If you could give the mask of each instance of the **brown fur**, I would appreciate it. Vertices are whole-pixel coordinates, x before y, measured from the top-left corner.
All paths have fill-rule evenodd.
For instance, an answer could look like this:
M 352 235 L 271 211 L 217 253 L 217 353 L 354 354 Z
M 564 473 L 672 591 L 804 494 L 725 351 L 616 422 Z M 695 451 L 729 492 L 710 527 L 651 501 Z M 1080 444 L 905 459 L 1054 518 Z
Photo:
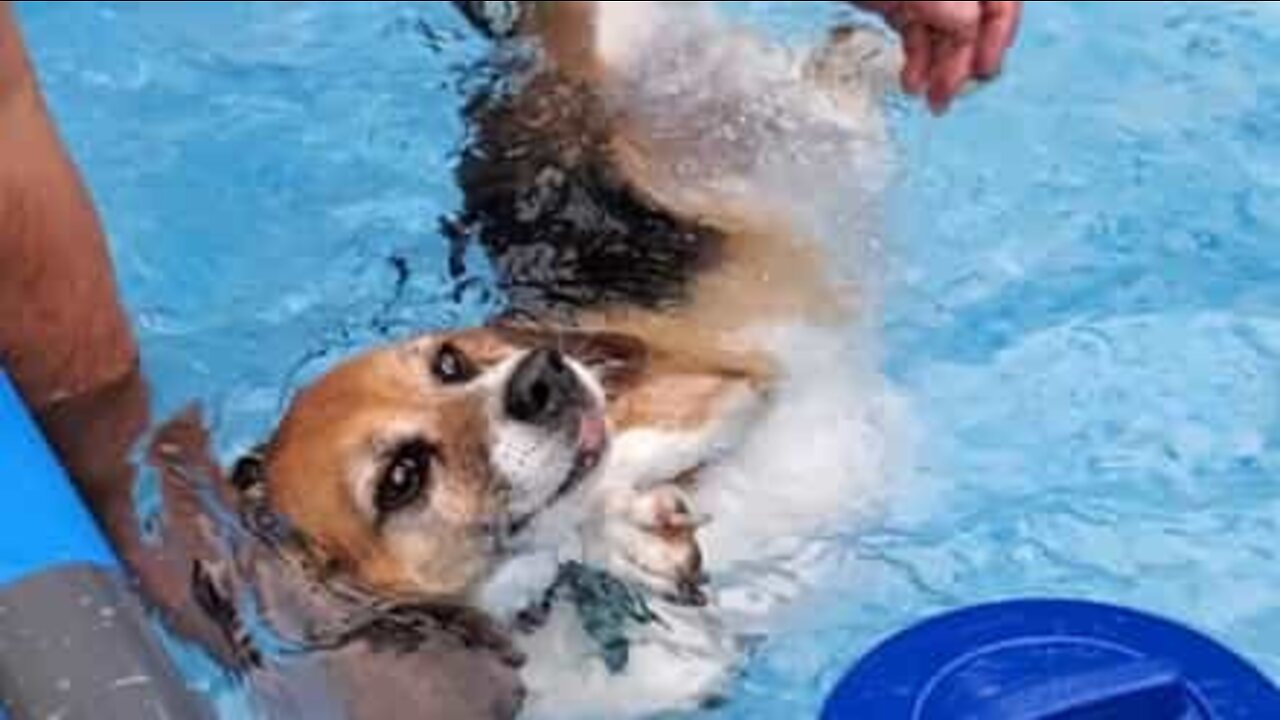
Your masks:
M 386 426 L 398 423 L 418 428 L 452 460 L 441 485 L 451 529 L 432 543 L 431 593 L 465 595 L 486 572 L 484 529 L 501 504 L 500 491 L 481 460 L 488 431 L 478 397 L 431 387 L 419 347 L 430 347 L 447 337 L 481 365 L 490 366 L 534 344 L 557 346 L 590 366 L 595 339 L 611 336 L 640 349 L 644 361 L 624 360 L 625 372 L 605 372 L 609 420 L 615 432 L 635 428 L 694 430 L 714 420 L 726 396 L 744 383 L 766 395 L 776 373 L 767 355 L 734 335 L 746 326 L 801 315 L 817 321 L 835 321 L 843 311 L 832 288 L 824 282 L 821 261 L 813 245 L 763 207 L 748 209 L 735 199 L 682 184 L 672 171 L 683 148 L 656 142 L 634 118 L 607 113 L 592 89 L 608 82 L 607 71 L 594 54 L 595 19 L 589 2 L 538 3 L 522 29 L 539 37 L 547 64 L 518 96 L 482 118 L 482 132 L 509 133 L 517 146 L 529 135 L 545 139 L 533 149 L 552 156 L 548 163 L 571 173 L 600 165 L 607 174 L 620 178 L 634 198 L 690 227 L 711 229 L 717 238 L 715 254 L 678 307 L 643 308 L 609 305 L 576 315 L 576 331 L 497 327 L 428 338 L 403 347 L 378 350 L 345 365 L 299 395 L 269 449 L 268 472 L 272 505 L 311 538 L 313 551 L 371 586 L 395 593 L 424 590 L 422 580 L 409 578 L 353 499 L 348 477 L 353 455 L 363 452 Z M 535 183 L 537 168 L 477 165 L 473 171 L 497 174 L 467 177 L 478 193 L 493 183 Z M 537 108 L 560 114 L 567 105 L 575 106 L 569 117 L 542 123 Z
M 825 278 L 815 246 L 763 202 L 747 209 L 740 200 L 682 183 L 673 169 L 684 150 L 674 141 L 657 142 L 637 119 L 605 112 L 590 89 L 609 81 L 590 44 L 595 30 L 589 2 L 539 3 L 525 30 L 542 38 L 549 65 L 537 79 L 487 117 L 494 140 L 544 140 L 536 149 L 562 171 L 583 175 L 583 185 L 615 183 L 646 211 L 664 216 L 668 223 L 642 223 L 646 229 L 697 243 L 694 252 L 675 255 L 696 271 L 677 302 L 635 305 L 614 301 L 577 309 L 574 329 L 505 324 L 432 336 L 366 353 L 329 373 L 297 396 L 264 452 L 265 502 L 302 540 L 286 550 L 304 555 L 308 567 L 320 569 L 319 581 L 349 581 L 380 599 L 468 602 L 499 556 L 492 529 L 502 519 L 508 489 L 490 466 L 492 388 L 440 386 L 428 370 L 435 349 L 448 340 L 482 370 L 494 368 L 534 347 L 555 347 L 596 372 L 606 392 L 608 422 L 614 434 L 636 429 L 695 431 L 711 425 L 724 410 L 726 398 L 746 386 L 766 398 L 778 372 L 770 354 L 739 335 L 746 327 L 788 318 L 835 322 L 846 310 Z M 406 567 L 392 537 L 374 519 L 362 499 L 381 448 L 406 431 L 430 441 L 441 461 L 433 467 L 429 522 L 413 530 L 415 567 Z M 676 492 L 643 497 L 654 537 L 680 559 L 682 583 L 702 574 L 695 513 Z M 469 198 L 505 184 L 520 189 L 538 183 L 539 164 L 509 168 L 478 162 L 464 184 Z M 539 123 L 530 111 L 559 103 L 561 94 L 576 104 L 572 123 Z M 688 488 L 698 482 L 699 466 L 678 468 L 669 485 Z M 357 652 L 356 663 L 339 671 L 358 675 L 366 656 Z M 356 693 L 357 700 L 377 705 L 380 693 Z M 503 186 L 492 193 L 498 206 L 511 191 Z M 626 238 L 643 248 L 648 237 Z
M 429 380 L 427 346 L 412 345 L 374 351 L 338 369 L 300 395 L 269 448 L 267 470 L 269 496 L 273 507 L 306 533 L 312 550 L 340 569 L 349 570 L 371 586 L 392 592 L 422 591 L 391 558 L 365 512 L 356 506 L 349 479 L 352 468 L 373 445 L 386 440 L 384 429 L 391 423 L 414 428 L 441 449 L 444 470 L 434 477 L 435 506 L 446 531 L 438 538 L 440 563 L 433 573 L 437 584 L 428 590 L 441 596 L 464 593 L 486 568 L 476 564 L 451 561 L 470 553 L 483 556 L 487 539 L 483 522 L 491 515 L 500 490 L 488 469 L 486 441 L 488 430 L 478 395 L 439 389 Z M 451 339 L 476 362 L 489 367 L 512 350 L 492 334 L 472 332 Z
M 833 321 L 842 318 L 847 310 L 841 296 L 829 285 L 822 269 L 823 260 L 812 238 L 797 236 L 794 225 L 784 220 L 785 208 L 769 208 L 769 198 L 752 197 L 750 208 L 743 201 L 700 187 L 692 187 L 675 175 L 680 158 L 697 155 L 670 136 L 659 139 L 639 119 L 599 107 L 583 115 L 603 123 L 605 128 L 585 133 L 606 138 L 598 150 L 606 155 L 605 163 L 642 202 L 690 225 L 713 229 L 719 238 L 714 265 L 696 277 L 691 298 L 676 311 L 676 323 L 703 333 L 726 332 L 771 319 L 803 316 L 815 320 Z M 551 78 L 549 83 L 590 93 L 609 82 L 608 72 L 592 49 L 596 28 L 592 2 L 539 2 L 526 31 L 539 38 L 548 66 L 541 78 Z M 672 323 L 670 313 L 652 313 L 647 322 Z M 739 108 L 725 108 L 725 122 L 731 124 Z M 577 101 L 600 106 L 598 96 Z M 634 237 L 636 244 L 644 245 L 645 237 Z M 544 87 L 536 87 L 531 94 L 543 94 Z
M 243 675 L 256 692 L 255 701 L 272 717 L 311 718 L 319 708 L 343 707 L 343 716 L 361 720 L 407 719 L 512 718 L 524 698 L 516 671 L 520 658 L 491 622 L 465 609 L 442 604 L 400 608 L 400 621 L 386 622 L 378 606 L 386 607 L 386 596 L 364 598 L 336 590 L 323 572 L 316 572 L 287 538 L 258 537 L 247 527 L 231 527 L 219 511 L 245 503 L 211 459 L 210 441 L 198 412 L 192 407 L 164 425 L 150 442 L 149 461 L 160 474 L 164 513 L 157 521 L 158 543 L 129 556 L 149 599 L 160 606 L 171 628 L 214 655 L 227 668 Z M 281 665 L 266 666 L 260 650 L 242 622 L 242 601 L 252 596 L 266 631 L 306 651 Z
M 499 515 L 503 490 L 493 477 L 487 463 L 489 430 L 479 395 L 472 391 L 436 387 L 426 369 L 430 352 L 446 339 L 483 367 L 491 367 L 533 345 L 563 346 L 565 352 L 587 364 L 615 362 L 603 371 L 611 391 L 607 411 L 616 432 L 634 427 L 677 429 L 700 427 L 714 415 L 716 402 L 743 380 L 766 383 L 768 374 L 758 359 L 726 353 L 710 356 L 695 341 L 676 342 L 676 334 L 662 335 L 656 323 L 637 335 L 567 331 L 560 333 L 523 327 L 483 328 L 376 350 L 343 365 L 298 395 L 266 452 L 267 487 L 271 506 L 304 534 L 317 561 L 385 594 L 406 596 L 465 597 L 485 574 L 493 555 L 490 523 Z M 393 425 L 423 433 L 440 451 L 445 471 L 434 478 L 433 502 L 440 517 L 426 552 L 435 559 L 426 573 L 411 574 L 397 560 L 365 512 L 357 505 L 351 485 L 351 473 Z

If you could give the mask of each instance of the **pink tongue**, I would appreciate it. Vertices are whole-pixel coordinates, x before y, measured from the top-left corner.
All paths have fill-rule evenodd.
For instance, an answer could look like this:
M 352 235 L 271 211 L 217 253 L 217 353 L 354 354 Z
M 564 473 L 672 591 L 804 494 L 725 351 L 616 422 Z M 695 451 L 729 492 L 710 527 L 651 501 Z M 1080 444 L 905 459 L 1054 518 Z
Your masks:
M 580 421 L 578 436 L 578 442 L 581 449 L 590 452 L 597 452 L 602 449 L 606 442 L 607 436 L 607 429 L 604 417 L 597 413 L 586 413 Z

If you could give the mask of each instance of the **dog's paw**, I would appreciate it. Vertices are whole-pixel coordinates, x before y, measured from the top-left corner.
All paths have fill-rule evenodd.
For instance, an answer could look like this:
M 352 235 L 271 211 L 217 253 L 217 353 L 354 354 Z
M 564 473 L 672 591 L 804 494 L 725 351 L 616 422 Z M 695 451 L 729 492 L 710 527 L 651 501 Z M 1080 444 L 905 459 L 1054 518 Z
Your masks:
M 609 556 L 606 560 L 610 570 L 623 579 L 643 586 L 658 596 L 679 605 L 700 606 L 707 604 L 702 554 L 696 535 L 699 528 L 707 522 L 707 518 L 697 513 L 692 500 L 686 492 L 673 483 L 633 492 L 605 528 Z
M 883 30 L 867 26 L 845 25 L 832 29 L 825 43 L 814 49 L 805 64 L 804 73 L 809 80 L 826 89 L 848 95 L 875 97 L 885 94 L 895 86 L 903 63 L 902 51 Z

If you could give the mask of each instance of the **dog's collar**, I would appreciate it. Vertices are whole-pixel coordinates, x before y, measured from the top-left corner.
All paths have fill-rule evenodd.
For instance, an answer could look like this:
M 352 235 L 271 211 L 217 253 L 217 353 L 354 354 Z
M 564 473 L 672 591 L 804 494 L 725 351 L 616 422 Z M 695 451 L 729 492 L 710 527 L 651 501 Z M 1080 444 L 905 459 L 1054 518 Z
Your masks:
M 520 613 L 517 618 L 518 627 L 528 635 L 544 625 L 558 602 L 563 601 L 574 607 L 583 631 L 597 646 L 607 670 L 612 674 L 619 674 L 627 668 L 630 658 L 630 629 L 634 626 L 649 625 L 661 621 L 642 594 L 608 572 L 572 560 L 561 565 L 555 580 L 536 604 Z

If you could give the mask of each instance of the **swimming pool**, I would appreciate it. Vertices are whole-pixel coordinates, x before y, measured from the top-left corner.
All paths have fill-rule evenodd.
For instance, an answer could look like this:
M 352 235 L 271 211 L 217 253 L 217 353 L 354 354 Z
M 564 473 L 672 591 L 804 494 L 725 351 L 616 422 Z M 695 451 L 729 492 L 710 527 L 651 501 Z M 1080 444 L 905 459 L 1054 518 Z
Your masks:
M 809 715 L 845 665 L 879 637 L 933 610 L 1013 595 L 1069 595 L 1127 603 L 1182 618 L 1219 635 L 1280 678 L 1280 570 L 1274 561 L 1280 533 L 1280 256 L 1271 245 L 1280 172 L 1280 89 L 1267 71 L 1280 52 L 1280 12 L 1267 3 L 1031 3 L 1022 43 L 1005 80 L 968 99 L 943 123 L 904 109 L 899 127 L 908 168 L 889 259 L 893 271 L 886 301 L 887 369 L 910 397 L 919 427 L 916 488 L 886 521 L 842 545 L 843 575 L 823 607 L 765 645 L 723 718 L 773 718 Z M 464 67 L 484 50 L 455 16 L 436 3 L 23 3 L 20 11 L 62 128 L 99 200 L 142 339 L 160 415 L 197 397 L 206 403 L 227 457 L 263 436 L 290 387 L 345 352 L 389 335 L 482 319 L 500 302 L 478 253 L 459 278 L 449 274 L 439 222 L 459 201 L 448 171 L 464 133 L 458 118 Z M 822 4 L 733 3 L 735 12 L 785 35 L 813 34 Z

